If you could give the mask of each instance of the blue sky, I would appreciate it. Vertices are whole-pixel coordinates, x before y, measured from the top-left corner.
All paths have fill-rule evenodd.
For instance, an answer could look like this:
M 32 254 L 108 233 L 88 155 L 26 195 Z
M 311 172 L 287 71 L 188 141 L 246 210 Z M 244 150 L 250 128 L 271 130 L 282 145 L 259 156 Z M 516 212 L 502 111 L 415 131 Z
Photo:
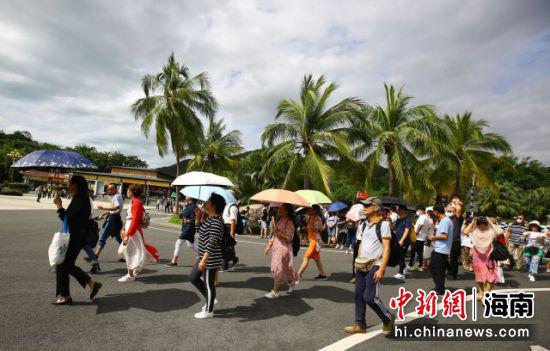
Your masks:
M 24 0 L 0 2 L 0 128 L 7 130 L 29 130 L 37 140 L 67 145 L 86 143 L 103 150 L 115 150 L 138 155 L 154 166 L 173 164 L 173 157 L 159 158 L 153 140 L 145 140 L 129 111 L 130 104 L 140 97 L 140 78 L 145 74 L 158 72 L 171 51 L 195 73 L 208 71 L 220 106 L 218 116 L 226 119 L 229 128 L 241 130 L 246 148 L 259 147 L 259 135 L 265 125 L 273 120 L 278 100 L 296 96 L 304 73 L 322 74 L 341 85 L 334 99 L 355 95 L 372 104 L 383 103 L 383 82 L 405 86 L 405 92 L 415 97 L 414 103 L 433 103 L 439 112 L 451 114 L 473 111 L 474 117 L 488 119 L 493 130 L 506 136 L 519 156 L 532 156 L 550 165 L 550 2 L 500 0 L 434 1 L 199 1 L 119 1 L 61 1 L 33 2 Z

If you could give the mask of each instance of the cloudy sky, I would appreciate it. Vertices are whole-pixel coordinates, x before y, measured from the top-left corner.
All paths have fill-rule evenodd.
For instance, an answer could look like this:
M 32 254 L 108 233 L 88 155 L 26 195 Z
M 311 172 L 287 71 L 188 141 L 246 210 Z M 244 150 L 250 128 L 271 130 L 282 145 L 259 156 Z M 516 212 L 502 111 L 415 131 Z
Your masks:
M 405 86 L 405 92 L 415 97 L 415 103 L 432 103 L 442 113 L 456 114 L 471 110 L 475 117 L 490 120 L 493 130 L 507 136 L 518 156 L 532 156 L 550 165 L 550 1 L 497 0 L 413 1 L 139 1 L 8 1 L 0 2 L 0 130 L 29 130 L 35 139 L 70 146 L 85 142 L 102 150 L 116 150 L 141 156 L 152 166 L 173 164 L 173 157 L 159 158 L 153 140 L 146 141 L 129 111 L 130 104 L 141 96 L 140 79 L 145 74 L 158 72 L 171 51 L 195 73 L 208 71 L 220 106 L 218 116 L 225 118 L 230 129 L 241 129 L 245 146 L 250 149 L 260 146 L 259 135 L 265 125 L 273 120 L 278 99 L 296 96 L 304 73 L 323 74 L 341 85 L 335 97 L 357 96 L 372 104 L 383 103 L 383 82 Z

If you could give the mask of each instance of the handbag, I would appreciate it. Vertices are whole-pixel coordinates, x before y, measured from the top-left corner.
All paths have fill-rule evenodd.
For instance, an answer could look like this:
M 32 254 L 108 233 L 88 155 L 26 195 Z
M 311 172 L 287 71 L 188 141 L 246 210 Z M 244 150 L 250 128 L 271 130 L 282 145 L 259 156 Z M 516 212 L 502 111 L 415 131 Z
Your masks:
M 490 255 L 490 259 L 496 261 L 503 261 L 508 259 L 510 255 L 506 247 L 497 239 L 496 238 L 493 242 L 493 248 Z
M 367 258 L 357 257 L 354 263 L 354 267 L 355 271 L 365 273 L 369 272 L 376 262 L 378 262 L 378 259 L 371 259 Z
M 67 217 L 65 217 L 60 231 L 55 233 L 53 237 L 50 245 L 48 249 L 48 253 L 50 265 L 53 266 L 60 264 L 64 262 L 67 250 L 69 245 L 70 237 L 69 229 L 67 221 Z

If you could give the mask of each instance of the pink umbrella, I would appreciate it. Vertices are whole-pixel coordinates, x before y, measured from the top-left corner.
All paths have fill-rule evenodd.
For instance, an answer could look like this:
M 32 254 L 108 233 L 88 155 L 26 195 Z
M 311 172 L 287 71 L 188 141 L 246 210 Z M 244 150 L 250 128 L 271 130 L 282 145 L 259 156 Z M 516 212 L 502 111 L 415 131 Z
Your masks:
M 278 189 L 267 189 L 256 194 L 250 198 L 250 200 L 259 202 L 270 203 L 288 203 L 293 205 L 307 207 L 311 207 L 308 201 L 300 195 L 288 190 Z
M 364 206 L 361 204 L 354 204 L 346 214 L 346 218 L 352 221 L 359 221 L 359 220 L 364 218 Z

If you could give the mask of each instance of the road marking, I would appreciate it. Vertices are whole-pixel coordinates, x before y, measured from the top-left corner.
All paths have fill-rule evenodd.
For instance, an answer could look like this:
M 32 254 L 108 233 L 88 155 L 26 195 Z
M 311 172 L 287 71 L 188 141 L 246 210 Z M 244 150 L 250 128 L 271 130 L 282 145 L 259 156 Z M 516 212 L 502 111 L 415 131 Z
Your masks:
M 361 343 L 373 338 L 378 335 L 382 333 L 382 329 L 378 329 L 369 332 L 365 334 L 355 334 L 344 338 L 319 350 L 320 351 L 343 351 L 351 348 Z M 536 292 L 543 292 L 550 291 L 550 288 L 525 288 L 523 289 L 517 288 L 513 289 L 496 289 L 492 291 L 511 292 L 519 292 L 523 291 Z M 411 312 L 405 315 L 405 320 L 398 323 L 400 324 L 407 323 L 420 317 L 416 312 Z M 444 303 L 439 303 L 437 306 L 437 310 L 442 309 Z M 471 301 L 472 295 L 467 295 L 467 301 Z M 382 325 L 379 324 L 374 327 L 378 328 Z
M 260 245 L 265 246 L 267 243 L 267 241 L 263 242 L 258 242 L 243 240 L 239 238 L 237 241 L 239 243 L 251 244 L 256 245 Z M 173 230 L 160 228 L 151 226 L 147 228 L 168 232 L 180 234 L 180 231 Z M 326 249 L 324 248 L 320 251 L 323 252 L 344 253 L 344 251 L 331 249 Z M 252 239 L 256 239 L 256 238 L 250 238 Z M 257 239 L 261 239 L 262 238 L 258 238 Z

